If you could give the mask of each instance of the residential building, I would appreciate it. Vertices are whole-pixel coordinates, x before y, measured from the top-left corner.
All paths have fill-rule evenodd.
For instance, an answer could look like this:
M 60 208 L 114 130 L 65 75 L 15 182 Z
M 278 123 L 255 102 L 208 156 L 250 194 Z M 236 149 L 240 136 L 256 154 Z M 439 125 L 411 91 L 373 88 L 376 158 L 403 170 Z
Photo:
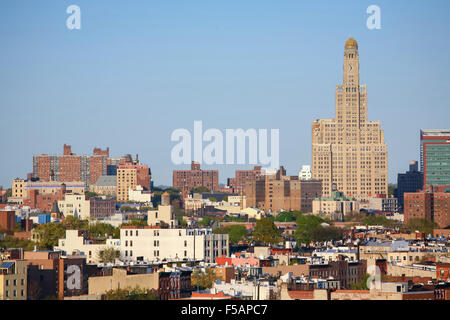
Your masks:
M 64 155 L 54 155 L 52 156 L 44 154 L 37 156 L 33 156 L 33 172 L 32 177 L 41 181 L 58 181 L 62 182 L 71 181 L 83 181 L 86 186 L 93 184 L 97 181 L 100 176 L 107 174 L 107 157 L 108 150 L 100 154 L 98 151 L 96 155 L 82 155 L 80 156 L 72 153 L 70 145 L 64 145 Z
M 128 201 L 150 204 L 152 200 L 152 196 L 150 191 L 145 191 L 143 187 L 139 185 L 138 185 L 133 189 L 129 188 L 128 195 Z
M 380 127 L 380 123 L 367 121 L 367 86 L 360 84 L 359 61 L 359 51 L 357 43 L 352 37 L 345 42 L 343 84 L 336 86 L 335 100 L 336 104 L 336 114 L 334 119 L 320 119 L 313 122 L 312 127 L 312 177 L 322 181 L 323 195 L 329 197 L 332 193 L 334 185 L 347 196 L 362 197 L 370 197 L 379 194 L 388 194 L 388 177 L 387 146 L 384 141 L 384 132 Z
M 92 218 L 104 218 L 112 215 L 115 213 L 116 205 L 116 201 L 112 199 L 108 199 L 99 197 L 88 197 L 84 194 L 65 194 L 64 200 L 58 201 L 58 207 L 61 212 L 65 217 L 70 216 L 75 216 L 80 218 L 84 220 Z
M 53 247 L 55 251 L 62 251 L 63 255 L 75 255 L 84 256 L 87 263 L 97 264 L 102 263 L 101 259 L 100 254 L 104 250 L 112 248 L 118 251 L 120 248 L 120 239 L 108 239 L 103 243 L 99 243 L 92 239 L 88 237 L 87 231 L 83 230 L 66 230 L 65 238 L 58 240 L 58 246 Z
M 27 268 L 25 260 L 0 260 L 0 300 L 27 300 Z
M 218 183 L 219 179 L 219 174 L 218 170 L 202 170 L 199 163 L 193 161 L 191 164 L 191 170 L 173 170 L 173 188 L 180 190 L 183 198 L 189 194 L 192 189 L 199 187 L 205 187 L 212 192 L 216 191 L 219 187 Z
M 162 196 L 161 206 L 160 204 L 157 210 L 149 210 L 147 216 L 147 224 L 150 226 L 159 226 L 166 225 L 170 228 L 174 228 L 178 227 L 178 221 L 175 216 L 174 212 L 173 207 L 170 203 L 170 194 L 166 191 Z
M 146 191 L 150 190 L 151 182 L 151 175 L 150 170 L 147 165 L 133 164 L 127 163 L 127 164 L 118 166 L 117 171 L 117 202 L 125 202 L 130 201 L 129 196 L 129 190 L 136 190 L 137 186 L 141 186 Z
M 268 213 L 276 214 L 283 210 L 288 211 L 296 210 L 305 213 L 312 213 L 312 201 L 322 195 L 322 185 L 321 181 L 315 180 L 299 180 L 298 176 L 286 176 L 285 170 L 282 166 L 275 174 L 270 174 L 264 175 L 262 179 L 246 183 L 245 192 L 247 206 L 257 208 L 263 210 Z
M 0 230 L 1 230 L 8 233 L 14 232 L 16 222 L 15 211 L 4 211 L 0 210 Z
M 234 193 L 239 193 L 244 192 L 245 186 L 247 182 L 255 181 L 261 179 L 262 175 L 261 166 L 256 166 L 251 170 L 236 170 L 235 174 L 235 178 L 228 179 L 228 185 L 232 188 Z
M 359 203 L 356 198 L 346 196 L 341 192 L 333 192 L 331 197 L 324 197 L 316 198 L 312 203 L 313 210 L 313 214 L 320 214 L 322 213 L 330 216 L 332 220 L 339 221 L 343 221 L 344 215 L 353 212 L 359 212 Z
M 436 222 L 439 228 L 443 229 L 450 226 L 450 189 L 445 186 L 426 186 L 423 191 L 414 193 L 404 193 L 404 209 L 405 223 L 412 219 L 425 219 Z
M 165 229 L 153 227 L 148 227 L 140 228 L 127 226 L 121 228 L 120 237 L 121 241 L 120 248 L 121 259 L 128 261 L 160 261 L 164 259 L 171 260 L 203 260 L 210 263 L 214 262 L 216 257 L 224 255 L 229 255 L 229 238 L 227 234 L 213 234 L 211 229 Z

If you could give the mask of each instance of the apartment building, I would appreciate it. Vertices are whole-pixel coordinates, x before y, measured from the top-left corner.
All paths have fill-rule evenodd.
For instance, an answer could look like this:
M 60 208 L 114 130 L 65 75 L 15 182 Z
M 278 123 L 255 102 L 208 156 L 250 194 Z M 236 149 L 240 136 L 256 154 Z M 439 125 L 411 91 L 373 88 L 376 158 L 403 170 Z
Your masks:
M 136 164 L 126 163 L 128 164 L 121 165 L 117 167 L 117 201 L 121 202 L 125 202 L 130 201 L 129 194 L 129 190 L 137 190 L 137 187 L 140 186 L 146 191 L 150 190 L 151 186 L 151 175 L 149 167 L 146 165 Z
M 204 187 L 208 188 L 212 192 L 219 190 L 219 174 L 218 170 L 202 170 L 199 163 L 192 161 L 190 170 L 173 170 L 173 187 L 181 191 L 183 199 L 189 194 L 192 189 L 199 187 Z
M 61 212 L 65 217 L 70 216 L 76 216 L 84 220 L 91 218 L 104 218 L 110 216 L 114 214 L 116 209 L 116 201 L 112 199 L 108 199 L 99 197 L 93 197 L 89 198 L 84 195 L 86 194 L 65 194 L 64 199 L 59 201 L 58 202 L 58 207 Z
M 226 234 L 213 234 L 211 229 L 165 229 L 154 227 L 148 227 L 140 228 L 127 226 L 122 228 L 120 234 L 120 251 L 121 259 L 128 261 L 160 261 L 165 259 L 170 260 L 203 260 L 212 264 L 217 256 L 229 255 L 229 236 Z
M 0 300 L 27 300 L 27 266 L 25 260 L 0 260 Z

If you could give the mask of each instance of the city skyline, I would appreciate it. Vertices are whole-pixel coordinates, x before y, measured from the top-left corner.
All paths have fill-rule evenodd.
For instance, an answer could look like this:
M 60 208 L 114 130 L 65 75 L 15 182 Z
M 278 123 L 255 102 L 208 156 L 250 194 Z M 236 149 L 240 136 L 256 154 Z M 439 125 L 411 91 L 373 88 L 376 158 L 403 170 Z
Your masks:
M 303 164 L 311 164 L 311 139 L 310 124 L 313 120 L 332 117 L 335 85 L 342 79 L 341 66 L 343 43 L 351 36 L 360 44 L 361 66 L 361 81 L 369 86 L 368 117 L 381 122 L 388 147 L 389 183 L 395 183 L 397 174 L 406 171 L 410 160 L 419 160 L 421 129 L 446 129 L 448 120 L 449 79 L 443 76 L 449 66 L 448 55 L 450 47 L 445 35 L 449 23 L 443 18 L 450 5 L 444 1 L 435 1 L 433 6 L 404 2 L 390 3 L 382 0 L 378 3 L 382 11 L 382 30 L 367 30 L 365 10 L 370 2 L 352 2 L 345 6 L 326 2 L 327 12 L 318 10 L 319 4 L 300 4 L 289 2 L 281 6 L 267 2 L 214 4 L 195 10 L 187 4 L 130 3 L 124 12 L 124 5 L 100 1 L 95 4 L 79 0 L 83 19 L 82 30 L 70 31 L 65 28 L 65 9 L 71 2 L 62 0 L 59 4 L 2 4 L 0 12 L 0 37 L 10 50 L 0 53 L 3 115 L 0 124 L 5 132 L 15 132 L 14 139 L 2 139 L 0 145 L 8 156 L 2 158 L 0 165 L 10 169 L 0 172 L 0 186 L 9 187 L 13 178 L 26 176 L 32 169 L 32 156 L 42 154 L 61 154 L 61 144 L 71 144 L 77 154 L 90 154 L 94 147 L 109 147 L 114 158 L 128 153 L 139 154 L 141 161 L 151 167 L 155 185 L 171 185 L 172 170 L 185 170 L 188 166 L 175 166 L 170 162 L 171 132 L 178 128 L 192 129 L 194 120 L 202 120 L 206 128 L 280 128 L 280 164 L 287 168 L 289 174 L 297 174 Z M 204 166 L 205 170 L 218 169 L 221 184 L 238 169 L 251 169 L 254 165 Z M 30 14 L 39 11 L 38 17 Z

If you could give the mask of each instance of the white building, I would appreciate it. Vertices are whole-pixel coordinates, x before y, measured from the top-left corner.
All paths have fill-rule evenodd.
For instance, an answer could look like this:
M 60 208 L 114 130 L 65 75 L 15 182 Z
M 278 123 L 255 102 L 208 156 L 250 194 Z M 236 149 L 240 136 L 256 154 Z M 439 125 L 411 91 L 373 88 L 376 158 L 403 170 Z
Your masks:
M 120 247 L 121 259 L 125 261 L 146 261 L 151 262 L 165 260 L 203 260 L 209 263 L 215 262 L 215 258 L 224 255 L 229 256 L 229 236 L 226 234 L 213 234 L 211 229 L 165 229 L 150 227 L 144 228 L 126 227 L 121 229 L 121 242 Z
M 178 225 L 178 221 L 176 220 L 173 208 L 171 205 L 159 205 L 157 210 L 152 210 L 148 211 L 147 216 L 147 222 L 149 226 L 159 226 L 163 223 L 167 224 L 170 228 L 176 228 Z
M 72 255 L 74 254 L 86 256 L 86 262 L 88 263 L 97 264 L 101 262 L 99 258 L 99 253 L 104 250 L 109 248 L 113 248 L 116 250 L 120 249 L 120 239 L 107 239 L 105 244 L 97 244 L 92 241 L 88 239 L 87 231 L 75 230 L 66 230 L 66 237 L 63 239 L 59 239 L 58 246 L 54 247 L 54 251 L 62 251 L 64 255 Z
M 277 291 L 277 286 L 270 285 L 266 282 L 262 282 L 258 283 L 237 281 L 233 279 L 230 284 L 223 281 L 219 280 L 214 283 L 213 288 L 209 291 L 213 294 L 216 294 L 222 291 L 224 294 L 251 300 L 270 300 L 270 291 Z
M 141 203 L 151 203 L 151 193 L 148 191 L 144 191 L 143 187 L 139 185 L 137 185 L 135 189 L 136 190 L 134 190 L 130 188 L 128 192 L 128 199 L 129 201 L 133 201 Z
M 309 165 L 303 165 L 302 168 L 299 173 L 299 179 L 302 180 L 310 180 L 312 179 L 312 175 L 311 166 Z

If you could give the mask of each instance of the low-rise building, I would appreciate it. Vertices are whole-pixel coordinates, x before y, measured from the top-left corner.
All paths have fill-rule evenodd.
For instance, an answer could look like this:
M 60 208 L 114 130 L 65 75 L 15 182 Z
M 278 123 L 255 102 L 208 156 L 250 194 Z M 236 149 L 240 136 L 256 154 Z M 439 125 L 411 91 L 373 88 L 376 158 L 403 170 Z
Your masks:
M 25 260 L 0 260 L 0 300 L 27 300 L 27 268 Z

